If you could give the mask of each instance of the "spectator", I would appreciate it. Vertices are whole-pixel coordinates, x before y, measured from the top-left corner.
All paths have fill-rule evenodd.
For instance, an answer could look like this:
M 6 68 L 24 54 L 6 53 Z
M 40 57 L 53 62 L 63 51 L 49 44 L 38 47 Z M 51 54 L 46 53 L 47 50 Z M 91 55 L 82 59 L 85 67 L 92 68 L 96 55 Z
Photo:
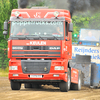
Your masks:
M 61 32 L 60 27 L 57 27 L 56 30 L 55 34 L 54 32 L 53 35 L 58 35 L 56 36 L 60 35 L 63 35 L 63 32 Z
M 84 40 L 91 41 L 95 41 L 96 39 L 92 34 L 92 32 L 90 30 L 88 33 L 88 36 L 85 37 Z

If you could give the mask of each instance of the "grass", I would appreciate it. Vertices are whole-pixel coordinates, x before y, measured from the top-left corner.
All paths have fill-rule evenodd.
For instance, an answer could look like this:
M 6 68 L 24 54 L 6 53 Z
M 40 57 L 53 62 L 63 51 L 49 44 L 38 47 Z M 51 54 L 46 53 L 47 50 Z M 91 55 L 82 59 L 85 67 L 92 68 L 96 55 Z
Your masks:
M 8 73 L 9 71 L 8 67 L 5 69 L 0 69 L 0 77 L 8 77 Z

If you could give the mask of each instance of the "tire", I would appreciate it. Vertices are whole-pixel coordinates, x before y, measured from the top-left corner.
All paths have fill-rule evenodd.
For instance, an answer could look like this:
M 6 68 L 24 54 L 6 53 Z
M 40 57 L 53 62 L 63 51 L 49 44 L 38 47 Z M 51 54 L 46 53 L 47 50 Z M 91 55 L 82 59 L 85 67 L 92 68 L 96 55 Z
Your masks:
M 21 83 L 17 82 L 10 81 L 12 91 L 13 90 L 20 90 L 21 86 Z
M 68 92 L 68 90 L 70 90 L 71 77 L 69 67 L 68 70 L 68 82 L 61 82 L 59 83 L 60 91 L 63 92 Z
M 81 71 L 79 71 L 78 80 L 78 84 L 71 83 L 73 84 L 71 84 L 71 89 L 74 90 L 80 90 L 81 88 Z
M 32 88 L 32 84 L 30 83 L 25 83 L 24 86 L 26 88 Z

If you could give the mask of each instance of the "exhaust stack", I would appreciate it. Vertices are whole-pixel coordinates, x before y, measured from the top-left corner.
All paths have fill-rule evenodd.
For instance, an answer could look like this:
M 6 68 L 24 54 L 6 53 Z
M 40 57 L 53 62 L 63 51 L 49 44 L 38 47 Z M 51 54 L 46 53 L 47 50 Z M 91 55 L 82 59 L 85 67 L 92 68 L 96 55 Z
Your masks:
M 26 8 L 28 4 L 28 0 L 18 0 L 18 8 Z

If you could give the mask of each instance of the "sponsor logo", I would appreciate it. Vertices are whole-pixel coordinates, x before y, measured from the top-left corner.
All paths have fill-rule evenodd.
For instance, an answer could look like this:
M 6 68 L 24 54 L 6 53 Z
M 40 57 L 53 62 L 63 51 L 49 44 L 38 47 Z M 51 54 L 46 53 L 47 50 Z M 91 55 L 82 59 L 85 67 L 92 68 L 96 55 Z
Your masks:
M 60 50 L 60 47 L 49 47 L 49 50 Z
M 100 48 L 98 47 L 90 46 L 92 47 L 86 46 L 73 46 L 72 49 L 72 58 L 75 58 L 77 54 L 78 55 L 90 55 L 91 57 L 91 62 L 96 62 L 94 63 L 100 64 Z
M 32 45 L 46 45 L 46 41 L 29 41 L 31 42 L 26 44 L 29 45 L 29 44 Z
M 41 18 L 41 12 L 35 12 L 37 13 L 33 16 L 36 18 Z
M 27 67 L 24 67 L 24 70 L 27 71 Z
M 67 45 L 65 49 L 64 47 L 64 51 L 67 51 Z
M 74 48 L 74 52 L 78 52 L 85 53 L 99 53 L 99 50 L 98 49 L 86 48 L 80 47 L 82 48 L 76 47 Z
M 77 74 L 76 70 L 75 72 L 74 70 L 73 73 Z
M 44 69 L 45 73 L 47 70 L 46 66 Z
M 12 50 L 23 50 L 23 47 L 12 47 Z

